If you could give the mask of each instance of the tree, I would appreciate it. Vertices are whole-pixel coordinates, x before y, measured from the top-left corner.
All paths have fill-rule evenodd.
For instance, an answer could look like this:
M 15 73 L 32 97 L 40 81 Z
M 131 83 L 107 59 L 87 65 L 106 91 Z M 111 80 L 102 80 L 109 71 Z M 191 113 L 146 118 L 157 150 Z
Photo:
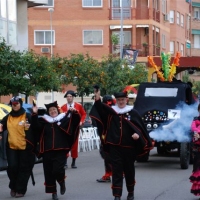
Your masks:
M 134 83 L 135 84 L 139 84 L 143 82 L 147 82 L 148 80 L 148 72 L 145 66 L 141 64 L 137 63 L 136 63 L 135 67 L 129 72 L 131 72 L 130 74 L 130 78 L 128 83 L 129 85 Z
M 55 58 L 53 61 L 44 56 L 37 55 L 32 51 L 26 51 L 22 52 L 13 50 L 12 48 L 5 43 L 4 39 L 0 44 L 0 71 L 1 75 L 0 90 L 0 95 L 5 95 L 16 94 L 20 93 L 25 95 L 27 100 L 28 95 L 34 95 L 38 92 L 45 91 L 49 91 L 54 88 L 58 88 L 60 85 L 60 80 L 59 75 L 56 70 L 55 62 L 57 65 L 59 59 Z
M 82 97 L 82 103 L 83 101 L 83 96 L 91 94 L 93 91 L 93 85 L 97 82 L 99 74 L 99 70 L 100 70 L 98 61 L 94 59 L 87 54 L 86 55 L 80 54 L 71 54 L 68 58 L 64 58 L 64 62 L 63 67 L 65 72 L 64 73 L 65 75 L 62 80 L 64 84 L 68 84 L 72 83 L 73 85 L 77 87 L 77 91 L 78 95 Z
M 103 58 L 102 62 L 101 63 L 102 71 L 100 76 L 101 78 L 102 79 L 98 81 L 101 83 L 101 87 L 102 95 L 108 94 L 112 94 L 116 92 L 122 91 L 125 87 L 126 86 L 130 83 L 132 78 L 131 73 L 132 75 L 132 70 L 128 65 L 128 64 L 125 60 L 121 60 L 121 59 L 112 55 L 110 55 L 108 56 Z
M 13 78 L 18 72 L 16 66 L 20 60 L 21 56 L 21 53 L 12 49 L 11 46 L 7 45 L 4 39 L 0 43 L 0 73 L 1 75 L 0 80 L 1 78 L 0 85 L 0 95 L 8 95 L 12 93 L 15 93 L 16 89 L 16 86 L 14 89 L 12 86 Z

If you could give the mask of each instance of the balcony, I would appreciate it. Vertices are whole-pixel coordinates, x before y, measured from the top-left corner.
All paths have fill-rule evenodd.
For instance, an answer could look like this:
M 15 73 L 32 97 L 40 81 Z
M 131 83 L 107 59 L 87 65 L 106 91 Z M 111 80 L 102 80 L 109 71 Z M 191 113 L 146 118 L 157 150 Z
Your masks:
M 192 18 L 191 29 L 200 29 L 200 18 Z
M 112 7 L 111 12 L 111 19 L 113 20 L 117 20 L 121 19 L 121 8 L 119 7 Z M 131 19 L 131 8 L 129 7 L 123 7 L 123 19 Z
M 127 7 L 123 7 L 123 19 L 126 20 L 130 20 L 134 19 L 139 20 L 149 20 L 149 17 L 152 16 L 152 19 L 158 22 L 160 22 L 160 11 L 155 9 L 151 10 L 149 10 L 148 6 L 140 6 L 136 8 Z M 110 19 L 113 20 L 120 20 L 121 18 L 121 8 L 119 7 L 111 7 L 111 15 Z

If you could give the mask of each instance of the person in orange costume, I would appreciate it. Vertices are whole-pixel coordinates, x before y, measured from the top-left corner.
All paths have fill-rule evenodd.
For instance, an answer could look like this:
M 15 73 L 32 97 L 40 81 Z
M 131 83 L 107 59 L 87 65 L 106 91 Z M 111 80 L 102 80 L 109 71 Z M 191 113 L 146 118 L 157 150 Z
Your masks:
M 74 97 L 76 97 L 76 95 L 74 91 L 70 90 L 68 90 L 64 96 L 65 99 L 66 97 L 67 103 L 61 106 L 61 112 L 66 112 L 71 109 L 73 109 L 77 110 L 81 117 L 81 120 L 79 125 L 82 126 L 84 122 L 86 117 L 86 113 L 83 107 L 80 103 L 74 102 Z M 76 163 L 76 159 L 78 156 L 78 137 L 74 144 L 71 150 L 72 163 L 71 166 L 73 168 L 77 168 Z M 65 166 L 67 167 L 67 158 L 69 157 L 69 153 L 68 155 L 67 153 L 66 164 Z

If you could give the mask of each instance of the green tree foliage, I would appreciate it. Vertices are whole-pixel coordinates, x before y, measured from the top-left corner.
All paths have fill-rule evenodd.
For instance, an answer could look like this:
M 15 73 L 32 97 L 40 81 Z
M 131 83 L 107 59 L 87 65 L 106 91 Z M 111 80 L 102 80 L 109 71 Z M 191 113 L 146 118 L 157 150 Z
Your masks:
M 57 72 L 56 71 L 55 59 L 54 61 L 49 60 L 47 57 L 38 55 L 31 51 L 26 51 L 22 52 L 13 50 L 11 47 L 6 44 L 4 39 L 0 44 L 0 72 L 1 76 L 0 87 L 0 95 L 5 95 L 16 94 L 21 93 L 27 96 L 36 94 L 36 92 L 48 91 L 54 88 L 58 88 L 60 85 L 60 80 Z
M 16 89 L 15 87 L 14 91 L 12 89 L 13 76 L 14 78 L 17 73 L 18 75 L 18 70 L 16 69 L 16 65 L 17 65 L 20 59 L 21 53 L 18 51 L 16 51 L 12 50 L 11 46 L 6 45 L 6 43 L 4 39 L 0 44 L 0 72 L 1 76 L 0 87 L 0 95 L 7 95 L 11 93 L 15 91 Z
M 148 80 L 148 71 L 144 65 L 137 63 L 131 71 L 130 78 L 128 83 L 129 85 L 134 84 L 139 84 L 143 82 L 147 82 Z
M 122 61 L 120 58 L 116 57 L 115 58 L 112 54 L 107 57 L 104 57 L 101 63 L 101 67 L 102 71 L 100 77 L 102 77 L 102 79 L 98 81 L 101 83 L 102 93 L 102 95 L 107 94 L 113 94 L 114 92 L 118 92 L 123 90 L 123 89 L 128 83 L 130 71 L 131 71 L 126 62 Z
M 62 83 L 67 84 L 73 83 L 72 84 L 77 87 L 78 96 L 90 95 L 93 91 L 93 85 L 97 84 L 101 87 L 102 94 L 112 94 L 115 92 L 122 91 L 127 85 L 135 83 L 140 83 L 147 80 L 147 72 L 142 65 L 136 65 L 134 69 L 130 69 L 126 61 L 112 55 L 103 58 L 101 62 L 96 60 L 87 54 L 86 55 L 80 54 L 72 54 L 68 57 L 62 58 L 58 56 L 55 56 L 50 59 L 45 56 L 38 55 L 33 51 L 28 51 L 20 52 L 14 50 L 3 41 L 0 44 L 0 72 L 1 76 L 0 87 L 0 95 L 5 95 L 23 93 L 25 96 L 34 95 L 38 92 L 47 92 L 53 89 L 54 90 L 59 91 Z
M 87 54 L 86 55 L 80 54 L 71 54 L 68 58 L 64 58 L 63 70 L 65 71 L 63 79 L 63 83 L 68 84 L 72 83 L 73 85 L 77 87 L 77 91 L 79 96 L 88 95 L 93 91 L 93 86 L 96 82 L 97 84 L 97 79 L 99 75 L 99 70 L 100 70 L 98 61 L 94 59 Z

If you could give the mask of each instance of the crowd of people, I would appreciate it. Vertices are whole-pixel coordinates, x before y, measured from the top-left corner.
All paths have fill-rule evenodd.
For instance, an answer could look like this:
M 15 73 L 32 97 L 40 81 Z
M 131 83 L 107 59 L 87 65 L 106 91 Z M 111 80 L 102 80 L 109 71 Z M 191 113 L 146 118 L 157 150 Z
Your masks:
M 32 172 L 35 161 L 35 156 L 42 158 L 44 177 L 45 192 L 51 194 L 53 200 L 58 200 L 57 185 L 59 185 L 60 194 L 64 195 L 66 191 L 65 181 L 66 177 L 65 169 L 67 167 L 67 160 L 70 154 L 72 158 L 71 168 L 77 169 L 76 160 L 78 157 L 78 141 L 80 128 L 83 124 L 86 117 L 86 113 L 82 105 L 74 101 L 76 95 L 74 91 L 68 90 L 64 96 L 67 103 L 59 107 L 57 101 L 45 105 L 44 112 L 41 114 L 37 105 L 33 105 L 32 114 L 28 114 L 23 107 L 23 102 L 21 96 L 15 96 L 9 101 L 12 108 L 11 112 L 3 118 L 0 124 L 0 133 L 7 130 L 6 152 L 8 165 L 7 169 L 7 173 L 9 180 L 10 196 L 17 198 L 24 197 L 27 191 L 27 186 L 29 178 L 33 176 Z M 137 156 L 148 153 L 152 146 L 152 142 L 140 115 L 133 107 L 127 104 L 128 98 L 126 92 L 119 92 L 114 94 L 114 98 L 110 95 L 105 95 L 101 100 L 100 88 L 94 90 L 94 103 L 90 112 L 90 117 L 97 127 L 101 143 L 100 153 L 104 161 L 105 169 L 105 173 L 97 182 L 112 182 L 112 194 L 115 200 L 121 200 L 123 188 L 123 180 L 125 180 L 127 192 L 127 200 L 134 200 L 135 172 L 135 168 L 134 164 Z M 192 184 L 191 191 L 195 196 L 200 196 L 200 117 L 196 116 L 192 122 L 191 129 L 194 133 L 193 138 L 193 155 L 194 159 L 193 172 L 189 178 Z M 197 110 L 200 112 L 200 103 Z

